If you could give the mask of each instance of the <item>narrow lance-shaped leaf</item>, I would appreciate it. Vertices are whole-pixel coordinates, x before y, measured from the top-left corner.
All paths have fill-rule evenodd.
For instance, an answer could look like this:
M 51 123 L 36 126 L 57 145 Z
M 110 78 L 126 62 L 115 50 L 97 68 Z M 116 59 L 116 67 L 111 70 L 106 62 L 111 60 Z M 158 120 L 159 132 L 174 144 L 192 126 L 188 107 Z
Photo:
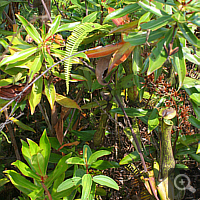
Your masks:
M 35 108 L 40 102 L 42 93 L 43 85 L 43 79 L 42 77 L 39 79 L 33 84 L 30 96 L 29 97 L 29 103 L 31 111 L 31 114 L 33 114 L 35 110 Z
M 61 15 L 58 15 L 54 20 L 52 23 L 51 25 L 50 23 L 50 28 L 45 38 L 45 40 L 49 38 L 49 37 L 54 35 L 56 32 L 59 26 L 61 18 Z
M 0 63 L 0 67 L 1 66 L 5 64 L 14 63 L 18 61 L 23 60 L 30 56 L 38 51 L 37 47 L 33 47 L 31 48 L 17 52 L 10 56 L 5 57 Z
M 37 174 L 44 177 L 45 175 L 45 168 L 44 170 L 45 163 L 43 155 L 40 153 L 36 153 L 38 154 L 34 154 L 31 158 L 31 161 L 32 165 L 36 171 Z
M 53 84 L 54 83 L 50 83 L 45 79 L 44 78 L 45 91 L 44 91 L 47 98 L 49 102 L 51 108 L 53 111 L 53 108 L 55 100 L 56 93 L 55 88 Z
M 159 124 L 158 113 L 157 109 L 154 109 L 150 115 L 149 119 L 148 120 L 148 133 L 149 133 L 156 128 Z
M 19 126 L 21 128 L 25 130 L 34 132 L 36 131 L 32 128 L 26 125 L 17 119 L 13 117 L 11 117 L 8 119 L 12 121 Z
M 179 51 L 175 54 L 174 53 L 173 60 L 173 66 L 177 72 L 178 73 L 179 83 L 179 90 L 182 87 L 184 80 L 186 76 L 186 64 L 184 56 L 183 57 L 182 47 L 178 38 L 176 38 L 174 44 L 177 47 L 179 47 Z
M 33 38 L 34 41 L 38 44 L 42 42 L 42 40 L 39 33 L 38 32 L 34 26 L 26 20 L 23 16 L 17 15 L 16 15 L 23 25 L 25 29 L 28 33 L 31 38 Z
M 152 13 L 160 17 L 162 17 L 162 14 L 160 10 L 155 7 L 148 5 L 140 1 L 138 3 L 143 9 Z
M 42 150 L 41 153 L 43 155 L 44 159 L 44 172 L 46 175 L 46 172 L 47 168 L 50 155 L 51 147 L 49 140 L 47 136 L 47 133 L 45 129 L 40 139 L 39 145 Z

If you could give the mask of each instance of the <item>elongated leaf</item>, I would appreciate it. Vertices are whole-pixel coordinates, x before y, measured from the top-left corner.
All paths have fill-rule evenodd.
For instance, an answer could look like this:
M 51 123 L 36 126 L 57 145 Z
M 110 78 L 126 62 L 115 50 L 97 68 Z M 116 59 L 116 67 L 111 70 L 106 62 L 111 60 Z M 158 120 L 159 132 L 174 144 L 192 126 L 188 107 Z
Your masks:
M 63 106 L 67 108 L 76 108 L 80 110 L 82 109 L 79 107 L 79 106 L 74 100 L 70 99 L 69 98 L 64 96 L 57 93 L 56 94 L 56 102 Z
M 95 12 L 93 12 L 82 19 L 82 23 L 89 22 L 93 22 L 97 19 L 97 15 L 100 13 L 97 11 Z
M 102 170 L 104 170 L 110 168 L 117 168 L 121 166 L 116 162 L 112 161 L 111 162 L 104 160 L 98 160 L 92 164 L 91 167 L 95 169 Z
M 100 150 L 98 151 L 97 151 L 91 155 L 88 161 L 88 165 L 91 165 L 93 163 L 100 157 L 111 154 L 111 152 L 106 150 Z
M 42 150 L 41 153 L 43 155 L 44 159 L 44 172 L 46 175 L 46 172 L 49 160 L 50 155 L 51 147 L 49 140 L 47 136 L 47 133 L 45 129 L 40 139 L 39 145 Z
M 56 32 L 68 31 L 66 30 L 70 31 L 73 31 L 75 27 L 81 23 L 82 22 L 73 22 L 71 23 L 66 23 L 62 25 L 58 28 Z
M 149 61 L 149 67 L 147 73 L 147 75 L 149 75 L 153 72 L 161 67 L 162 67 L 162 66 L 166 60 L 168 56 L 163 46 L 165 44 L 167 47 L 168 45 L 171 40 L 173 32 L 173 29 L 169 30 L 165 33 L 165 38 L 160 40 L 157 45 L 158 46 L 154 48 L 150 56 Z
M 154 109 L 150 115 L 149 119 L 148 120 L 148 133 L 149 133 L 153 130 L 159 125 L 159 121 L 158 116 L 159 118 L 158 114 L 158 110 L 156 109 Z
M 85 165 L 87 161 L 87 164 L 90 157 L 92 154 L 92 152 L 89 146 L 88 145 L 84 145 L 83 150 L 83 158 Z
M 153 15 L 151 12 L 145 12 L 145 14 L 143 14 L 140 18 L 138 24 L 138 28 L 142 22 L 146 22 L 150 21 L 150 20 Z
M 180 24 L 178 24 L 180 29 L 182 32 L 184 36 L 187 40 L 189 42 L 193 45 L 199 47 L 200 47 L 200 41 L 192 32 L 188 27 L 186 23 L 182 24 L 178 23 Z
M 82 179 L 82 191 L 81 200 L 85 200 L 88 199 L 91 191 L 92 181 L 92 176 L 89 174 L 85 174 Z
M 81 178 L 79 177 L 75 177 L 68 179 L 63 182 L 58 186 L 57 191 L 57 192 L 61 192 L 62 191 L 70 188 L 74 186 L 82 184 L 81 183 Z
M 67 164 L 66 161 L 70 156 L 71 158 L 71 153 L 61 158 L 57 164 L 55 169 L 54 170 L 49 176 L 46 180 L 45 183 L 45 184 L 47 187 L 47 188 L 51 186 L 54 181 L 58 178 L 67 170 L 70 165 Z
M 109 187 L 114 189 L 119 190 L 119 187 L 115 181 L 111 178 L 107 176 L 103 175 L 98 175 L 93 177 L 93 181 L 101 185 Z
M 42 154 L 40 153 L 36 153 L 38 154 L 34 154 L 31 158 L 31 161 L 32 165 L 36 171 L 37 174 L 44 177 L 45 175 L 45 167 L 44 169 L 45 163 L 44 158 Z
M 146 43 L 147 33 L 148 32 L 140 32 L 136 33 L 130 33 L 128 36 L 124 36 L 124 40 L 125 42 L 129 42 L 132 46 L 141 45 Z M 155 31 L 151 31 L 148 39 L 148 42 L 151 42 L 158 39 L 166 34 L 167 29 L 163 28 L 161 28 Z
M 24 158 L 31 168 L 33 171 L 33 168 L 31 162 L 31 155 L 28 144 L 24 141 L 22 140 L 21 139 L 22 147 L 22 154 Z M 35 170 L 34 171 L 35 173 Z
M 66 162 L 68 164 L 72 164 L 85 165 L 85 164 L 83 159 L 78 157 L 71 157 L 73 158 L 69 158 Z
M 45 94 L 49 102 L 51 109 L 53 110 L 54 105 L 55 101 L 56 93 L 55 88 L 53 84 L 54 83 L 49 83 L 45 78 L 44 80 L 45 90 Z
M 9 119 L 19 126 L 21 128 L 28 131 L 34 132 L 36 131 L 32 128 L 26 125 L 17 119 L 13 117 L 10 117 Z
M 146 4 L 140 1 L 138 3 L 143 9 L 152 13 L 160 17 L 162 17 L 162 14 L 160 10 L 152 6 Z
M 200 140 L 198 143 L 198 147 L 196 153 L 197 154 L 199 154 L 200 152 Z
M 33 47 L 31 48 L 17 52 L 10 56 L 5 57 L 0 63 L 0 67 L 1 66 L 5 64 L 14 63 L 21 60 L 25 59 L 38 51 L 37 47 Z
M 125 110 L 128 116 L 131 117 L 141 117 L 146 115 L 148 111 L 147 110 L 132 108 L 125 108 Z M 122 115 L 123 115 L 123 110 L 122 112 L 121 108 L 117 108 L 113 109 L 109 112 L 114 113 L 118 113 Z
M 178 74 L 179 80 L 179 88 L 181 88 L 183 84 L 184 80 L 186 76 L 186 64 L 184 56 L 183 57 L 182 47 L 178 38 L 177 37 L 174 43 L 176 47 L 179 47 L 179 51 L 175 54 L 174 53 L 173 59 L 174 57 L 173 61 L 174 65 L 173 65 L 175 69 Z
M 5 50 L 8 46 L 9 48 L 9 45 L 4 39 L 0 38 L 0 43 L 4 48 Z
M 38 187 L 19 174 L 13 170 L 8 170 L 4 171 L 8 177 L 11 181 L 13 185 L 23 192 L 28 195 L 34 190 L 38 189 Z
M 108 68 L 108 72 L 109 74 L 112 70 L 113 69 L 120 64 L 126 60 L 135 47 L 134 46 L 130 46 L 132 45 L 128 42 L 126 42 L 120 49 L 115 52 L 110 60 L 110 62 Z
M 12 163 L 12 165 L 16 166 L 21 172 L 24 176 L 30 177 L 35 179 L 39 181 L 41 181 L 41 178 L 33 171 L 24 163 L 19 160 L 15 161 L 17 162 Z
M 124 42 L 121 42 L 116 44 L 106 45 L 105 47 L 99 46 L 101 47 L 97 47 L 90 49 L 86 52 L 85 53 L 88 57 L 89 58 L 94 58 L 103 57 L 109 55 L 113 53 L 117 50 L 121 48 L 124 44 Z
M 43 54 L 40 54 L 36 57 L 35 58 L 33 62 L 30 67 L 29 74 L 28 74 L 30 77 L 30 82 L 33 78 L 33 77 L 41 68 L 43 60 L 44 59 Z
M 11 78 L 1 79 L 0 82 L 0 86 L 6 86 L 13 83 L 14 79 L 12 76 Z
M 160 28 L 164 26 L 169 23 L 169 22 L 173 20 L 170 15 L 167 15 L 163 16 L 155 20 L 152 20 L 146 23 L 144 23 L 140 25 L 142 29 L 146 29 L 155 30 Z
M 60 23 L 61 17 L 61 15 L 60 15 L 56 16 L 56 17 L 52 23 L 51 25 L 50 23 L 50 28 L 45 38 L 45 40 L 51 36 L 52 36 L 56 33 Z
M 35 110 L 35 108 L 40 102 L 42 94 L 43 84 L 43 79 L 42 77 L 39 79 L 33 84 L 31 92 L 29 99 L 29 102 L 31 110 L 31 114 L 33 114 Z
M 25 29 L 28 33 L 31 38 L 33 38 L 34 41 L 38 44 L 42 42 L 42 40 L 39 33 L 38 32 L 35 27 L 26 20 L 23 16 L 17 15 L 16 15 L 23 25 Z
M 199 120 L 193 116 L 190 116 L 188 120 L 192 125 L 199 129 L 200 129 L 200 120 Z
M 123 8 L 118 9 L 112 12 L 108 15 L 105 17 L 107 18 L 105 18 L 103 23 L 107 22 L 109 20 L 119 18 L 125 16 L 125 15 L 133 12 L 139 9 L 141 7 L 136 3 L 132 4 L 131 4 L 127 6 L 126 6 Z

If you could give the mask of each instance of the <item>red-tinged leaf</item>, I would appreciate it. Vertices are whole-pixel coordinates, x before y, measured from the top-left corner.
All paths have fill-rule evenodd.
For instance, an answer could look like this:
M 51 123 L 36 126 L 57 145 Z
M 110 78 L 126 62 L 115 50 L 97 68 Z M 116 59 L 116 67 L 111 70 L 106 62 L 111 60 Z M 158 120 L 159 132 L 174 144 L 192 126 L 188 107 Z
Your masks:
M 122 42 L 115 44 L 107 45 L 104 47 L 97 47 L 90 49 L 86 52 L 84 53 L 90 58 L 94 58 L 103 57 L 109 55 L 113 53 L 122 47 L 125 43 L 126 42 Z
M 110 35 L 111 34 L 118 32 L 128 32 L 134 29 L 138 26 L 138 20 L 136 20 L 135 21 L 122 25 L 114 28 L 110 31 Z
M 135 47 L 136 46 L 131 46 L 131 44 L 127 42 L 128 43 L 126 43 L 118 50 L 114 53 L 112 59 L 110 61 L 108 69 L 108 74 L 117 66 L 126 60 Z
M 117 26 L 125 24 L 124 19 L 123 17 L 118 17 L 120 18 L 112 19 L 113 23 Z M 109 14 L 114 11 L 115 11 L 115 9 L 111 7 L 108 8 L 108 12 Z

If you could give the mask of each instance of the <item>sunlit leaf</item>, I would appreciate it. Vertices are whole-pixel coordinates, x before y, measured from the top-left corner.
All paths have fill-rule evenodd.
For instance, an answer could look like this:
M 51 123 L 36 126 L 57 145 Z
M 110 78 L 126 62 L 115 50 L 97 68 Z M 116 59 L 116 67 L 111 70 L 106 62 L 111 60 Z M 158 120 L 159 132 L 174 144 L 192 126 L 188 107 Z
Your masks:
M 114 189 L 119 190 L 119 187 L 115 181 L 111 178 L 107 176 L 103 175 L 98 175 L 93 177 L 93 181 L 101 185 L 109 187 Z
M 33 38 L 34 41 L 38 44 L 42 42 L 42 40 L 39 33 L 38 32 L 33 25 L 26 20 L 23 16 L 17 15 L 16 15 L 23 25 L 25 29 L 31 38 Z
M 19 126 L 21 128 L 28 131 L 34 132 L 36 131 L 32 128 L 26 125 L 17 119 L 13 117 L 9 117 L 9 119 Z
M 89 174 L 85 174 L 82 178 L 82 191 L 81 200 L 84 200 L 89 199 L 90 191 L 91 193 L 92 180 L 92 176 Z
M 157 109 L 153 109 L 153 110 L 150 115 L 148 121 L 148 133 L 149 133 L 156 128 L 159 124 L 158 113 Z
M 79 106 L 74 100 L 70 99 L 69 98 L 64 96 L 57 93 L 56 94 L 56 102 L 63 106 L 67 108 L 76 108 L 80 110 L 82 109 L 79 107 Z
M 62 191 L 70 188 L 74 186 L 82 184 L 81 183 L 81 178 L 79 177 L 72 177 L 74 178 L 70 178 L 66 180 L 59 185 L 57 189 L 57 192 L 61 192 Z

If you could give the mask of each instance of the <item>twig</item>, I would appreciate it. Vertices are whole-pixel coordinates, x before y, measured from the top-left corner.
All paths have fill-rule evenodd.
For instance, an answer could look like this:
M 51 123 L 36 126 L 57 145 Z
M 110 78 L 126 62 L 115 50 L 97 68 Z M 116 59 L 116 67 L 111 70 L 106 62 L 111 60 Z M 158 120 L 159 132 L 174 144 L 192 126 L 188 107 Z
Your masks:
M 14 23 L 11 18 L 7 15 L 7 14 L 3 9 L 3 13 L 6 17 L 8 21 L 12 26 Z
M 9 124 L 11 123 L 7 124 L 9 132 L 11 139 L 12 144 L 14 149 L 17 160 L 21 160 L 21 159 L 18 148 L 15 138 L 13 130 L 11 124 Z M 4 109 L 4 115 L 5 113 L 6 120 L 10 120 L 9 119 L 7 108 Z
M 72 113 L 70 121 L 66 130 L 64 134 L 64 138 L 65 137 L 68 131 L 70 126 L 75 113 L 76 108 L 74 108 L 73 111 L 73 113 Z
M 50 14 L 44 1 L 45 0 L 41 0 L 42 3 L 48 17 L 51 23 L 53 22 L 51 18 Z
M 58 3 L 55 1 L 57 0 L 54 0 L 55 6 L 56 4 L 57 9 L 62 16 L 64 19 L 65 17 L 60 9 L 59 10 Z

